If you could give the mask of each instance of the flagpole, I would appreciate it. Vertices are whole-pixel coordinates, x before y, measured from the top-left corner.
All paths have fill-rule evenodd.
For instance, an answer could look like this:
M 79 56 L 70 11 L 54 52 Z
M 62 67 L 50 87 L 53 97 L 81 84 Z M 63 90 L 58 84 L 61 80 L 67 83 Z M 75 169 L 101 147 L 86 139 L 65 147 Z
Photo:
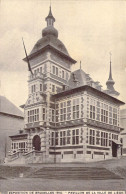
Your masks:
M 27 53 L 24 42 L 23 37 L 22 40 L 23 44 L 26 57 L 28 65 L 28 69 L 31 73 L 33 76 L 33 74 L 30 64 Z

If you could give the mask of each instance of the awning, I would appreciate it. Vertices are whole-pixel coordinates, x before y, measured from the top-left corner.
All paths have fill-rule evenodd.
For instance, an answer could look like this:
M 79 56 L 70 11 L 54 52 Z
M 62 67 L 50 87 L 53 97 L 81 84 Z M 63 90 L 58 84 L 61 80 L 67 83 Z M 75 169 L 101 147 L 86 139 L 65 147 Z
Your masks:
M 118 140 L 113 140 L 111 141 L 118 145 L 122 145 L 122 143 Z

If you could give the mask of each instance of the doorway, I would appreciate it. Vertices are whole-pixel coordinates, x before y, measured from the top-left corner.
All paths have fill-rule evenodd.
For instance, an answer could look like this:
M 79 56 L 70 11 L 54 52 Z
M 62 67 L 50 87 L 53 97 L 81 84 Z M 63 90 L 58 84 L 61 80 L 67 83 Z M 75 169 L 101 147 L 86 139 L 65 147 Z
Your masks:
M 116 143 L 112 141 L 112 157 L 117 157 L 117 154 L 118 144 L 116 144 Z
M 41 149 L 41 141 L 40 136 L 36 135 L 33 137 L 33 146 L 35 150 L 40 151 Z

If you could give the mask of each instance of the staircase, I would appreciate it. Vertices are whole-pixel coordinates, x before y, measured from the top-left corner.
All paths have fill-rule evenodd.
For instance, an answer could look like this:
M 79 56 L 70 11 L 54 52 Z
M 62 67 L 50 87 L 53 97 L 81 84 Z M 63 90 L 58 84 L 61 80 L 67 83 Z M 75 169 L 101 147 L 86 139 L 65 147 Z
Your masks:
M 105 168 L 100 168 L 94 167 L 96 168 L 90 167 L 49 167 L 45 167 L 38 170 L 29 176 L 30 177 L 35 178 L 52 179 L 72 180 L 98 180 L 115 179 L 122 179 L 121 177 L 108 170 Z
M 43 160 L 45 163 L 44 152 L 40 151 L 33 150 L 27 153 L 17 152 L 13 154 L 9 155 L 9 156 L 6 162 L 6 163 L 10 164 L 8 163 L 15 164 L 21 164 L 36 163 L 43 163 Z

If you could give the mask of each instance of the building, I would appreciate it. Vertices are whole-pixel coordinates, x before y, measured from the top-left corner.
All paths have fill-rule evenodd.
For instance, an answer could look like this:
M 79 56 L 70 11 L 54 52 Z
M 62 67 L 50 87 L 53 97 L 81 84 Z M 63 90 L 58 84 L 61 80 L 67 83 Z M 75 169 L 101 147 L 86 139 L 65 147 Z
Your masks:
M 120 120 L 121 126 L 123 129 L 121 132 L 122 144 L 123 142 L 122 153 L 124 155 L 126 155 L 126 109 L 122 109 L 120 112 Z
M 9 161 L 16 160 L 20 163 L 20 160 L 27 163 L 36 162 L 82 162 L 87 161 L 102 160 L 121 156 L 120 127 L 119 119 L 120 115 L 120 106 L 125 103 L 116 98 L 120 94 L 114 90 L 114 82 L 112 78 L 111 61 L 110 62 L 110 72 L 108 81 L 106 83 L 107 89 L 103 90 L 99 82 L 93 81 L 91 77 L 82 70 L 81 68 L 71 73 L 71 66 L 77 62 L 69 55 L 69 54 L 63 43 L 58 38 L 58 32 L 54 27 L 55 18 L 54 18 L 50 7 L 49 15 L 46 17 L 47 27 L 42 30 L 42 38 L 37 41 L 28 57 L 31 69 L 28 82 L 29 92 L 27 102 L 23 105 L 25 117 L 25 125 L 24 132 L 16 135 L 10 136 L 12 144 L 11 145 L 11 153 Z M 27 63 L 27 57 L 23 59 Z
M 11 102 L 5 97 L 4 96 L 0 96 L 0 161 L 2 162 L 3 160 L 7 155 L 10 148 L 10 138 L 7 136 L 17 133 L 17 130 L 19 130 L 23 128 L 24 126 L 24 116 L 22 111 L 18 108 Z

